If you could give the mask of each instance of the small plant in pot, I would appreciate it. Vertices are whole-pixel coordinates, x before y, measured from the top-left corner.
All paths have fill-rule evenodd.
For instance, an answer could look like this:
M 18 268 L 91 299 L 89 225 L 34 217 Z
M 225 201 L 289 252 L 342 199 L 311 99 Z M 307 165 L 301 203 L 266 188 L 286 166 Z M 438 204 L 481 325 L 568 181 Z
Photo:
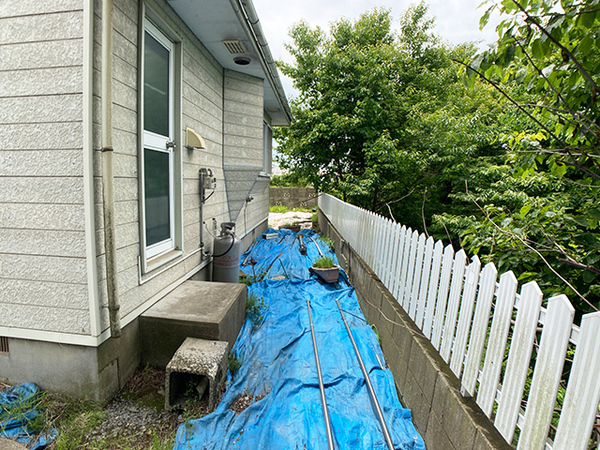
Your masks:
M 327 283 L 333 283 L 338 281 L 339 275 L 339 266 L 335 264 L 334 258 L 327 256 L 322 256 L 315 260 L 312 267 L 309 268 L 309 271 L 318 275 L 321 279 Z

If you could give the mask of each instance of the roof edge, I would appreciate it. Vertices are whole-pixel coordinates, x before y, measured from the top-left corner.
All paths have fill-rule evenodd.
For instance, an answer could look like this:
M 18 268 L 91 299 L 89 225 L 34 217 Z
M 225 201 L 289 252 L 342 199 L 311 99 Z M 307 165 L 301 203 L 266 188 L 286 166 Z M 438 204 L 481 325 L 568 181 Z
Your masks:
M 279 72 L 263 32 L 257 13 L 251 0 L 229 0 L 232 6 L 241 23 L 245 26 L 251 39 L 256 51 L 260 57 L 260 61 L 266 76 L 276 96 L 282 110 L 289 123 L 293 122 L 293 116 L 284 90 L 279 76 Z

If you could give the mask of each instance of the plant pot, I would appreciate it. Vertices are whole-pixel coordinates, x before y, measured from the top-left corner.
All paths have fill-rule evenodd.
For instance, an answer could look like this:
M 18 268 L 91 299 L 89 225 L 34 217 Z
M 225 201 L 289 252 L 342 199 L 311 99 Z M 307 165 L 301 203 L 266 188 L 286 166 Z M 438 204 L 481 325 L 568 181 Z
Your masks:
M 338 281 L 339 277 L 339 271 L 340 267 L 336 265 L 336 266 L 328 268 L 324 268 L 310 267 L 309 270 L 310 272 L 314 273 L 327 283 L 333 283 Z

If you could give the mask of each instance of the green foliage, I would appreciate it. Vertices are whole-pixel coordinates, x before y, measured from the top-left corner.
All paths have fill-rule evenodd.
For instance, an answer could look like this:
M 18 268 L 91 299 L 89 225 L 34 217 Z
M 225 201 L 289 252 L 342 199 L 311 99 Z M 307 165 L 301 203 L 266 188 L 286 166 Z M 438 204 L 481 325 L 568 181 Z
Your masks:
M 319 240 L 323 242 L 332 253 L 336 252 L 335 251 L 335 244 L 334 240 L 330 238 L 331 237 L 325 235 L 321 235 L 319 238 Z
M 336 264 L 333 258 L 329 256 L 323 256 L 316 259 L 313 264 L 313 267 L 320 268 L 331 268 L 336 266 Z
M 241 366 L 242 365 L 242 361 L 238 359 L 237 358 L 233 352 L 231 352 L 228 359 L 228 368 L 233 378 Z
M 253 329 L 257 329 L 261 326 L 264 321 L 264 316 L 263 316 L 266 306 L 262 297 L 258 296 L 254 292 L 247 294 L 246 305 L 246 314 L 252 323 Z
M 304 188 L 311 187 L 309 181 L 305 178 L 300 177 L 295 173 L 285 173 L 281 175 L 272 175 L 270 182 L 270 187 L 279 188 Z
M 482 19 L 483 26 L 493 9 L 505 13 L 505 20 L 497 27 L 499 38 L 496 46 L 467 62 L 467 72 L 471 80 L 483 79 L 509 100 L 519 117 L 512 129 L 502 137 L 512 172 L 503 180 L 497 180 L 489 186 L 496 191 L 496 197 L 512 201 L 499 202 L 488 198 L 479 198 L 480 211 L 456 229 L 466 247 L 473 252 L 488 252 L 490 258 L 505 268 L 512 268 L 523 281 L 536 280 L 546 289 L 546 294 L 567 293 L 580 312 L 595 310 L 600 304 L 600 267 L 599 263 L 600 237 L 598 227 L 600 196 L 600 117 L 598 106 L 600 59 L 596 46 L 600 44 L 600 17 L 595 0 L 573 1 L 549 1 L 506 0 L 492 3 Z M 447 225 L 456 224 L 457 217 L 446 216 L 438 219 Z

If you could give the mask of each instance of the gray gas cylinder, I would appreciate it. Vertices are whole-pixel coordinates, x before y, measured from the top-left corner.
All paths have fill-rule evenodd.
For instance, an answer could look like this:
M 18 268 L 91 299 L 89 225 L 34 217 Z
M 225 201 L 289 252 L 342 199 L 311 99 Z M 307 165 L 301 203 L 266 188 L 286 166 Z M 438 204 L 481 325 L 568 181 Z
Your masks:
M 238 283 L 239 279 L 241 248 L 241 241 L 235 235 L 235 222 L 222 222 L 220 235 L 215 238 L 213 250 L 213 281 Z

